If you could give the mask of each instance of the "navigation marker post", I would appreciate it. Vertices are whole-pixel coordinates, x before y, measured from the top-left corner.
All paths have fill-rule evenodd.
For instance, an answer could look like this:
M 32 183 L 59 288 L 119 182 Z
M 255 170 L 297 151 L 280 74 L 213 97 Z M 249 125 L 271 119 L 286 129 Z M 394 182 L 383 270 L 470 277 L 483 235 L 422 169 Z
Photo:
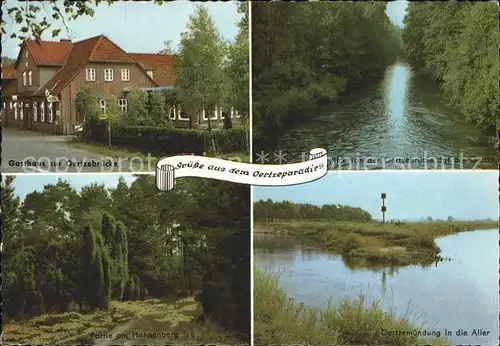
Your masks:
M 382 215 L 383 219 L 382 222 L 385 223 L 385 217 L 386 209 L 387 209 L 385 204 L 386 194 L 387 193 L 382 193 L 381 195 L 382 203 L 381 212 L 382 210 Z

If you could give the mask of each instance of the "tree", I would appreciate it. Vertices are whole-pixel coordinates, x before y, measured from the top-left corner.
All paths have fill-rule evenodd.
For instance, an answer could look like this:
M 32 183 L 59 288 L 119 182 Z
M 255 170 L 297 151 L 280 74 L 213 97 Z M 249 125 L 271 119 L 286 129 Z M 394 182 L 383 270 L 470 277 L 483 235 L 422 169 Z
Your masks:
M 167 113 L 165 109 L 165 99 L 163 94 L 154 92 L 149 94 L 148 101 L 148 107 L 149 117 L 152 123 L 156 126 L 169 126 L 169 119 Z
M 2 212 L 2 219 L 1 217 L 2 232 L 4 236 L 4 246 L 7 246 L 13 243 L 15 239 L 19 237 L 19 228 L 20 216 L 19 211 L 20 201 L 19 197 L 15 196 L 13 185 L 16 176 L 6 175 L 2 184 L 1 192 Z
M 176 54 L 176 49 L 172 40 L 168 40 L 163 42 L 165 48 L 160 51 L 161 54 L 165 54 L 172 55 Z
M 2 57 L 2 64 L 3 66 L 7 65 L 11 65 L 15 64 L 16 60 L 16 59 L 11 58 L 7 57 Z
M 223 112 L 224 118 L 224 128 L 227 129 L 231 129 L 233 125 L 232 126 L 232 122 L 231 115 L 226 112 L 224 114 Z
M 116 188 L 106 189 L 103 185 L 92 182 L 77 191 L 66 181 L 44 186 L 44 190 L 29 192 L 22 203 L 16 199 L 11 177 L 4 181 L 2 201 L 6 205 L 2 210 L 6 235 L 17 235 L 3 239 L 11 245 L 4 247 L 2 285 L 4 318 L 23 317 L 72 311 L 76 308 L 82 314 L 97 309 L 107 309 L 113 300 L 136 300 L 151 297 L 166 299 L 173 295 L 201 293 L 198 297 L 203 306 L 204 313 L 228 328 L 232 328 L 249 337 L 250 313 L 250 256 L 249 187 L 234 184 L 194 179 L 180 181 L 175 190 L 168 193 L 157 192 L 154 176 L 140 175 L 129 185 L 121 177 Z M 20 230 L 12 233 L 10 225 L 14 225 Z
M 99 117 L 102 113 L 100 108 L 98 96 L 94 93 L 88 88 L 84 87 L 77 92 L 75 98 L 75 103 L 77 115 L 79 121 L 84 123 L 84 136 L 88 135 L 90 130 L 93 125 L 99 122 Z
M 498 3 L 464 3 L 450 2 L 442 6 L 431 3 L 412 3 L 408 6 L 404 29 L 402 35 L 408 59 L 414 69 L 427 74 L 434 78 L 441 86 L 445 99 L 453 106 L 460 110 L 466 120 L 473 122 L 493 136 L 497 131 L 500 108 L 500 87 L 498 81 L 499 60 L 498 43 L 500 36 L 500 30 L 498 26 Z
M 248 133 L 249 111 L 249 38 L 248 14 L 250 3 L 240 3 L 238 6 L 238 12 L 242 14 L 242 18 L 238 25 L 239 31 L 234 44 L 229 46 L 229 59 L 226 70 L 229 81 L 229 105 L 242 114 L 245 131 L 247 135 L 246 141 L 248 150 L 250 147 L 250 138 Z
M 112 95 L 106 100 L 106 113 L 112 126 L 117 124 L 123 122 L 122 118 L 122 114 L 119 108 L 118 103 L 116 96 Z
M 178 76 L 176 83 L 179 100 L 186 107 L 188 116 L 192 118 L 194 112 L 200 112 L 204 109 L 211 112 L 218 104 L 223 95 L 222 91 L 223 75 L 222 67 L 224 56 L 224 50 L 221 38 L 216 28 L 205 7 L 201 5 L 197 5 L 195 13 L 189 17 L 188 31 L 181 34 L 181 38 L 179 52 L 175 66 Z M 212 142 L 213 150 L 216 151 L 214 139 L 212 137 Z M 211 131 L 211 124 L 209 119 L 209 131 Z
M 147 94 L 137 89 L 132 89 L 128 97 L 128 110 L 124 117 L 126 119 L 126 123 L 130 126 L 151 125 L 151 122 L 148 115 L 147 102 Z
M 96 233 L 90 224 L 87 224 L 84 229 L 81 249 L 83 250 L 83 255 L 81 259 L 82 263 L 81 270 L 82 273 L 80 285 L 80 294 L 82 299 L 92 308 L 97 308 L 101 306 L 103 293 L 104 279 L 104 273 L 102 265 L 102 250 L 100 244 L 100 235 Z
M 292 6 L 284 2 L 260 2 L 252 3 L 252 42 L 253 142 L 262 147 L 270 144 L 280 131 L 307 120 L 316 114 L 323 105 L 338 101 L 364 84 L 382 76 L 387 66 L 395 61 L 398 42 L 394 29 L 385 12 L 386 2 L 367 2 L 363 3 L 318 1 L 297 3 Z

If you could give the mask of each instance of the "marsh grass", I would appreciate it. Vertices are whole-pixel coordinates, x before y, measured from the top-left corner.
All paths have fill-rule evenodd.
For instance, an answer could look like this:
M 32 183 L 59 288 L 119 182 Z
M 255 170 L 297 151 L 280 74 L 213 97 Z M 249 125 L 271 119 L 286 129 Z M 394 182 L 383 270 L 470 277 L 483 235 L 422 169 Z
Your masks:
M 383 329 L 390 331 L 402 331 L 417 330 L 421 328 L 411 322 L 412 312 L 409 308 L 403 317 L 397 317 L 394 312 L 385 312 L 381 306 L 381 302 L 376 300 L 369 304 L 362 295 L 356 300 L 345 299 L 335 306 L 331 302 L 327 302 L 324 308 L 318 309 L 308 308 L 288 298 L 279 285 L 279 277 L 255 269 L 254 276 L 254 339 L 256 345 L 281 345 L 285 344 L 304 345 L 367 345 L 408 346 L 421 345 L 442 346 L 451 344 L 446 340 L 437 338 L 431 339 L 425 339 L 409 335 L 399 336 L 395 335 L 391 336 L 382 333 Z
M 254 227 L 254 233 L 284 234 L 305 237 L 315 240 L 324 245 L 325 249 L 342 255 L 344 260 L 351 263 L 357 262 L 369 264 L 408 265 L 414 264 L 427 265 L 442 259 L 439 255 L 441 251 L 435 242 L 435 238 L 442 236 L 480 229 L 498 228 L 498 222 L 447 222 L 443 221 L 406 223 L 402 222 L 388 223 L 364 222 L 306 221 L 295 221 L 255 222 Z

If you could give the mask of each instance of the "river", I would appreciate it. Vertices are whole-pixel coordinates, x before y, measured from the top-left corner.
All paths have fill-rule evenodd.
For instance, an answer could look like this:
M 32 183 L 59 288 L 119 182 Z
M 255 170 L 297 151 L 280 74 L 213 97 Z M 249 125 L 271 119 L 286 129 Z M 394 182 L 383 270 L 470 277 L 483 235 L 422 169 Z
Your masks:
M 410 67 L 402 63 L 398 63 L 387 68 L 383 79 L 346 98 L 341 104 L 336 103 L 321 110 L 318 115 L 279 136 L 274 137 L 275 143 L 254 144 L 257 153 L 262 147 L 272 148 L 276 152 L 282 150 L 288 163 L 300 161 L 309 150 L 316 147 L 328 149 L 331 169 L 422 169 L 497 168 L 498 156 L 493 144 L 488 143 L 488 137 L 473 124 L 467 124 L 457 110 L 447 106 L 441 96 L 437 85 L 427 77 L 413 73 Z
M 257 267 L 268 272 L 279 272 L 281 285 L 289 297 L 307 306 L 319 308 L 325 306 L 328 299 L 335 303 L 346 297 L 356 299 L 359 293 L 366 294 L 368 301 L 380 298 L 385 309 L 393 309 L 399 317 L 406 314 L 408 307 L 414 322 L 421 324 L 428 329 L 441 330 L 442 335 L 445 328 L 453 332 L 448 338 L 457 344 L 469 344 L 487 346 L 497 345 L 499 338 L 499 251 L 498 230 L 468 232 L 439 238 L 435 241 L 441 249 L 443 256 L 452 259 L 429 267 L 411 266 L 400 268 L 392 268 L 369 269 L 365 268 L 349 269 L 339 256 L 324 253 L 316 246 L 290 237 L 256 234 L 254 240 L 254 262 Z M 490 330 L 489 336 L 483 337 L 470 336 L 472 328 Z M 468 331 L 468 336 L 457 336 L 456 331 L 460 329 Z

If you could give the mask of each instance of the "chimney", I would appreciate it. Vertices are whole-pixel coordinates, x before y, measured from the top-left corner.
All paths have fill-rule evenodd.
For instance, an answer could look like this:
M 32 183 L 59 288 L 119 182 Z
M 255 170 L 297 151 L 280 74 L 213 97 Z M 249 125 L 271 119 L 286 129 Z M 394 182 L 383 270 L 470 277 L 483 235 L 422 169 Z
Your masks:
M 60 39 L 60 42 L 71 42 L 71 39 Z

